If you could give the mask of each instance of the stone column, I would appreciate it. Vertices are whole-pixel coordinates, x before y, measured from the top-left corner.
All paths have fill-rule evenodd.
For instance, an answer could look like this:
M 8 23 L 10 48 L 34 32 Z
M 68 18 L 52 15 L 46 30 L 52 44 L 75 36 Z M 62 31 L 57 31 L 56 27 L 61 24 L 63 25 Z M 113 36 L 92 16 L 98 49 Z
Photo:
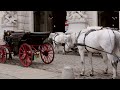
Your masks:
M 30 11 L 18 11 L 18 30 L 21 31 L 30 31 L 30 26 L 29 28 L 30 24 L 30 18 L 29 20 L 30 14 L 29 15 Z
M 2 19 L 4 15 L 4 11 L 0 11 L 0 28 L 2 24 Z
M 87 19 L 90 27 L 91 26 L 98 26 L 98 12 L 96 11 L 87 11 L 88 18 Z
M 66 20 L 67 18 L 68 24 L 69 24 L 68 29 L 66 33 L 76 32 L 80 32 L 79 31 L 86 28 L 87 26 L 87 18 L 86 11 L 67 11 L 67 15 Z
M 34 15 L 33 11 L 29 11 L 29 28 L 30 32 L 34 32 Z

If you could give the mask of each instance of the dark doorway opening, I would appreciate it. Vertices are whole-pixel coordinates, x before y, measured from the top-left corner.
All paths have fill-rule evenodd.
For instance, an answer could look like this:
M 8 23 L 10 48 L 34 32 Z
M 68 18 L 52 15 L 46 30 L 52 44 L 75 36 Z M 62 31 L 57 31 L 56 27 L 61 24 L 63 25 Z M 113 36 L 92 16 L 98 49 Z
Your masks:
M 47 24 L 46 19 L 47 18 L 46 15 L 46 11 L 34 11 L 34 31 L 37 32 L 46 32 L 47 31 L 46 24 Z
M 34 11 L 34 32 L 40 32 L 40 12 L 36 11 Z
M 53 18 L 53 32 L 65 32 L 65 27 L 66 15 L 66 11 L 54 11 L 52 12 Z
M 108 27 L 119 29 L 119 11 L 98 11 L 98 24 L 99 26 Z
M 65 27 L 66 15 L 66 11 L 34 11 L 34 31 L 37 32 L 65 32 Z

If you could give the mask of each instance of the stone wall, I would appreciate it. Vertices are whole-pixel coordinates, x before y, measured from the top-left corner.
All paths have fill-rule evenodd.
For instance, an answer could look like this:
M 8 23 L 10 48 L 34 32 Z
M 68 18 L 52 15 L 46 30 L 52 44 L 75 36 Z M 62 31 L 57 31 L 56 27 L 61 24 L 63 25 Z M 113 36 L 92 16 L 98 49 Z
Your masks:
M 67 15 L 66 19 L 67 19 L 69 25 L 68 28 L 67 32 L 69 33 L 72 32 L 78 32 L 83 29 L 87 28 L 87 26 L 97 26 L 98 24 L 98 20 L 97 11 L 67 11 Z
M 3 29 L 8 30 L 21 31 L 33 31 L 31 32 L 35 31 L 33 29 L 33 21 L 34 23 L 33 18 L 33 11 L 16 11 L 17 13 L 16 12 L 17 16 L 16 19 L 17 17 L 17 22 L 16 26 L 12 26 L 4 25 L 3 21 L 3 19 L 5 15 L 5 11 L 0 11 L 0 25 Z M 10 10 L 9 12 L 11 12 Z M 4 29 L 3 27 L 4 26 Z
M 33 13 L 34 15 L 33 11 L 16 11 L 17 13 L 17 25 L 14 29 L 14 30 L 18 30 L 29 31 L 34 32 L 34 17 Z M 87 22 L 89 26 L 97 26 L 98 24 L 98 14 L 97 13 L 99 12 L 95 11 L 86 11 L 87 18 Z M 4 11 L 0 11 L 0 26 L 4 25 L 3 24 L 3 21 Z M 119 17 L 119 21 L 120 23 L 120 19 Z M 119 27 L 120 29 L 120 25 L 119 23 Z M 6 28 L 8 29 L 11 27 Z M 120 18 L 120 13 L 119 16 Z
M 18 28 L 16 29 L 21 30 L 29 31 L 29 23 L 30 25 L 29 18 L 29 11 L 17 11 L 18 20 L 17 18 L 18 22 Z
M 98 24 L 98 20 L 97 11 L 87 11 L 88 20 L 87 21 L 90 27 L 91 26 L 97 26 Z
M 85 11 L 87 16 L 87 17 L 86 21 L 87 19 L 87 24 L 91 26 L 97 26 L 98 24 L 98 20 L 97 11 Z

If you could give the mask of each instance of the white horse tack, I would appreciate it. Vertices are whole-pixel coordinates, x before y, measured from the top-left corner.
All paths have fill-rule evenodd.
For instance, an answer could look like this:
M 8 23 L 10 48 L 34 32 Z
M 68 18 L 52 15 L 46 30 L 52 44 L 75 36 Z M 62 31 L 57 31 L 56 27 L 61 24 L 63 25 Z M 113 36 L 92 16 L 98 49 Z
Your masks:
M 116 78 L 117 74 L 117 64 L 118 60 L 119 52 L 120 43 L 119 44 L 118 40 L 120 41 L 120 33 L 116 31 L 113 32 L 111 29 L 107 29 L 103 28 L 102 30 L 98 30 L 94 32 L 88 34 L 86 38 L 86 43 L 85 43 L 87 46 L 91 46 L 89 47 L 86 47 L 89 51 L 88 55 L 90 59 L 91 67 L 91 75 L 93 75 L 94 70 L 93 72 L 92 59 L 92 53 L 95 52 L 101 52 L 102 56 L 103 54 L 103 59 L 106 65 L 105 71 L 107 74 L 108 68 L 107 64 L 107 60 L 108 58 L 111 62 L 113 67 L 113 78 Z M 84 53 L 86 50 L 84 46 L 84 45 L 82 46 L 78 46 L 79 52 L 79 53 L 81 57 L 82 63 L 81 61 L 82 66 L 82 70 L 81 75 L 84 75 L 85 71 L 84 58 L 85 60 L 84 55 Z M 81 34 L 78 38 L 78 43 L 80 43 L 84 44 L 84 42 L 85 33 L 81 33 Z M 66 42 L 70 45 L 73 44 L 75 44 L 75 42 L 69 43 L 70 42 Z M 93 49 L 95 48 L 99 50 L 97 50 Z M 102 52 L 100 51 L 104 50 L 104 52 Z M 75 40 L 75 35 L 74 38 Z M 92 47 L 94 48 L 89 48 Z M 117 39 L 117 43 L 116 41 Z M 109 44 L 109 48 L 108 46 Z M 114 56 L 113 54 L 114 52 Z M 108 53 L 105 53 L 106 52 Z

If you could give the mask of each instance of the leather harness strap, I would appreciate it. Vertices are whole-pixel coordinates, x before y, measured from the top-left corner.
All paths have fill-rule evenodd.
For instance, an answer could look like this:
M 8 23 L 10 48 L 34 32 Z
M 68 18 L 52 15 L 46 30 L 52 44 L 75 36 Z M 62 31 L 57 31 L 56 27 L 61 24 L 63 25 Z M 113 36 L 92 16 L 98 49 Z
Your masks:
M 57 32 L 53 39 L 53 40 L 56 45 L 55 37 L 59 35 Z
M 88 52 L 89 52 L 86 47 L 85 40 L 86 36 L 90 33 L 97 30 L 94 29 L 92 29 L 86 33 L 85 34 L 84 38 L 84 42 L 83 42 L 85 46 L 85 48 L 87 51 Z

